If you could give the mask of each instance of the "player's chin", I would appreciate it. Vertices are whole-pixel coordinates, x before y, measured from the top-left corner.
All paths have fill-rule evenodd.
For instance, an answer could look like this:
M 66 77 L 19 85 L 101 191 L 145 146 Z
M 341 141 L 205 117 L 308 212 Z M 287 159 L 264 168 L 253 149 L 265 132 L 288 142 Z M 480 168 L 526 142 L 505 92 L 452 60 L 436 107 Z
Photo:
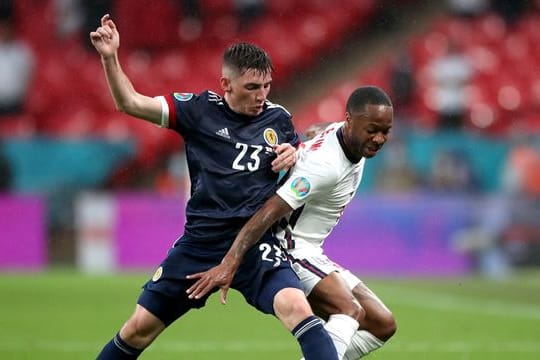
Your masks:
M 376 156 L 378 152 L 378 149 L 365 149 L 363 152 L 363 157 L 367 158 L 371 158 Z
M 248 110 L 243 114 L 247 116 L 255 117 L 262 113 L 262 109 L 254 108 Z

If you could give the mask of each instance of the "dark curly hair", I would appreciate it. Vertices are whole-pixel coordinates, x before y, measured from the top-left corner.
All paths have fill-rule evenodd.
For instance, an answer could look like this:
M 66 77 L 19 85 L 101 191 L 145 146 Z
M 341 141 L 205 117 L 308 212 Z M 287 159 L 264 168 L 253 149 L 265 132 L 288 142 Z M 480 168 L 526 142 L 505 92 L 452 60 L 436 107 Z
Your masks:
M 350 113 L 356 112 L 363 111 L 366 105 L 380 105 L 393 106 L 390 98 L 381 88 L 374 86 L 365 86 L 356 89 L 350 96 L 347 102 L 346 107 L 346 111 Z

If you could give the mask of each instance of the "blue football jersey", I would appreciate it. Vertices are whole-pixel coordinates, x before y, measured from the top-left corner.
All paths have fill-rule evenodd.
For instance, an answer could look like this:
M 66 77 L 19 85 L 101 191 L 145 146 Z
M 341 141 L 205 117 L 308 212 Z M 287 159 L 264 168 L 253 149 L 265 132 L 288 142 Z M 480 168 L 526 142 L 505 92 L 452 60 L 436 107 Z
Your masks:
M 165 97 L 168 107 L 168 127 L 180 133 L 184 139 L 187 160 L 191 182 L 191 196 L 187 204 L 185 233 L 193 237 L 206 241 L 218 241 L 223 237 L 234 237 L 243 225 L 276 190 L 278 174 L 271 170 L 271 162 L 277 157 L 272 149 L 273 145 L 287 142 L 296 147 L 300 139 L 294 130 L 290 114 L 281 106 L 267 101 L 261 114 L 253 117 L 238 114 L 231 110 L 222 97 L 210 90 L 198 95 L 187 93 L 174 93 Z

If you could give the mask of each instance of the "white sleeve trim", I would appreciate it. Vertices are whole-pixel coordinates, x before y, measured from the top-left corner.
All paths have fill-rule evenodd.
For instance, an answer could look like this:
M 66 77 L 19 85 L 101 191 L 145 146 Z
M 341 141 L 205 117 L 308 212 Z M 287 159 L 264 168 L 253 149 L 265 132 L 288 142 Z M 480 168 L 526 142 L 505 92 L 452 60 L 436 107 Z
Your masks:
M 296 199 L 292 199 L 291 197 L 287 196 L 287 190 L 284 189 L 285 185 L 285 184 L 277 190 L 276 193 L 280 198 L 284 201 L 294 210 L 298 209 L 300 207 L 305 204 L 305 201 L 301 201 Z
M 169 108 L 166 100 L 164 96 L 156 96 L 155 98 L 159 100 L 161 104 L 161 121 L 159 125 L 158 126 L 162 128 L 169 128 Z

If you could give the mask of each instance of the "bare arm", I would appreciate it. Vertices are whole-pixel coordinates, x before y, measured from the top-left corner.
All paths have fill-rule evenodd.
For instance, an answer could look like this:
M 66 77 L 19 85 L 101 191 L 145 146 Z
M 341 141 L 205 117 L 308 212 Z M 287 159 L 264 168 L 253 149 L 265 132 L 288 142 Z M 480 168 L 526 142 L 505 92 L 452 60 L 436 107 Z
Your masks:
M 257 211 L 252 217 L 243 227 L 237 236 L 234 242 L 223 260 L 229 262 L 238 266 L 241 262 L 245 254 L 250 248 L 256 244 L 263 235 L 274 223 L 293 210 L 283 199 L 276 194 L 266 201 L 262 208 Z
M 293 210 L 286 202 L 277 195 L 274 195 L 257 211 L 243 227 L 235 239 L 231 247 L 223 259 L 221 264 L 203 272 L 186 276 L 190 279 L 199 279 L 187 290 L 190 298 L 199 299 L 216 287 L 220 287 L 222 291 L 221 296 L 221 301 L 224 305 L 226 301 L 226 295 L 237 269 L 241 263 L 245 254 L 252 246 L 256 244 L 265 232 L 278 220 Z
M 118 57 L 118 50 L 120 41 L 120 37 L 116 26 L 107 13 L 101 18 L 101 25 L 94 32 L 89 33 L 92 43 L 100 55 L 105 74 L 110 91 L 116 105 L 117 109 L 128 114 L 157 124 L 161 124 L 161 102 L 157 99 L 140 94 L 134 88 L 131 82 L 122 69 Z

